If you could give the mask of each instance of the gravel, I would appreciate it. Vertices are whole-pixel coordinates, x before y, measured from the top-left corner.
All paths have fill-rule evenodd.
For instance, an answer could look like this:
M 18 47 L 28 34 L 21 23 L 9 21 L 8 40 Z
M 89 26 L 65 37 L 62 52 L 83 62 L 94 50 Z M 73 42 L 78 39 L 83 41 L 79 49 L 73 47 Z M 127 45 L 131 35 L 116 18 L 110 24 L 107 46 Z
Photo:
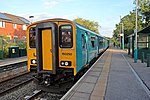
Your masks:
M 36 90 L 36 85 L 33 81 L 28 84 L 24 86 L 19 88 L 15 91 L 13 91 L 10 93 L 8 93 L 8 94 L 1 97 L 0 96 L 0 100 L 25 100 L 25 98 L 24 97 L 28 95 L 32 95 L 33 91 Z
M 39 96 L 37 99 L 34 100 L 60 100 L 60 98 L 64 95 L 58 94 L 54 94 L 46 92 L 45 92 L 40 95 Z
M 26 85 L 22 87 L 20 87 L 16 90 L 11 92 L 12 93 L 9 93 L 6 95 L 0 97 L 0 100 L 26 100 L 25 97 L 27 96 L 31 96 L 36 89 L 37 91 L 37 87 L 35 82 L 33 81 L 31 82 Z M 60 100 L 60 98 L 64 95 L 58 94 L 54 94 L 46 92 L 42 92 L 44 93 L 40 94 L 38 98 L 34 100 Z

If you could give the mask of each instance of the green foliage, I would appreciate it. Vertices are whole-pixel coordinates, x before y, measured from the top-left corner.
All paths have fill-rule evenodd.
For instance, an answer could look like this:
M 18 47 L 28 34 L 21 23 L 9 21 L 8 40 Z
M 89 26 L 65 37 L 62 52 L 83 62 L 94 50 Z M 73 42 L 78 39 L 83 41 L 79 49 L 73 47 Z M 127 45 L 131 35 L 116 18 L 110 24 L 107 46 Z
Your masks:
M 15 42 L 17 45 L 18 46 L 20 47 L 18 48 L 26 48 L 26 41 L 21 41 L 23 40 L 16 39 Z
M 114 31 L 113 37 L 117 39 L 118 37 L 119 39 L 119 35 L 121 32 L 121 25 L 123 22 L 124 26 L 124 32 L 125 36 L 127 36 L 133 33 L 134 33 L 135 25 L 136 17 L 135 19 L 136 14 L 135 16 L 135 11 L 133 12 L 129 12 L 131 13 L 127 15 L 122 18 L 120 23 L 116 24 L 116 29 Z M 150 1 L 148 0 L 137 0 L 139 1 L 138 6 L 138 30 L 140 30 L 150 25 Z
M 150 1 L 148 0 L 139 0 L 139 10 L 142 15 L 144 20 L 145 20 L 143 24 L 144 27 L 148 27 L 146 26 L 150 25 Z
M 26 42 L 21 42 L 17 44 L 19 47 L 20 48 L 26 48 Z
M 121 23 L 125 24 L 124 25 L 124 32 L 126 36 L 130 35 L 130 34 L 134 33 L 135 25 L 136 18 L 134 17 L 136 16 L 134 12 L 130 12 L 130 14 L 125 16 L 121 19 Z M 138 30 L 141 30 L 142 28 L 142 17 L 140 16 L 138 16 Z
M 4 58 L 7 58 L 9 54 L 9 52 L 8 48 L 11 46 L 18 46 L 20 48 L 26 48 L 26 41 L 24 40 L 18 39 L 10 40 L 10 38 L 6 37 L 2 37 L 4 36 L 0 37 L 0 50 L 4 50 Z
M 84 19 L 80 18 L 76 18 L 78 19 L 74 19 L 73 21 L 91 30 L 99 34 L 98 27 L 99 29 L 99 25 L 98 22 L 96 22 Z
M 17 46 L 17 44 L 15 43 L 8 43 L 10 44 L 5 44 L 3 48 L 4 52 L 4 58 L 8 58 L 9 52 L 8 48 L 11 46 Z
M 115 45 L 119 45 L 119 43 L 117 39 L 118 38 L 112 37 L 110 41 L 112 42 L 110 43 L 115 43 Z
M 120 23 L 118 24 L 116 24 L 116 29 L 114 31 L 113 37 L 117 38 L 121 37 L 119 36 L 122 30 L 122 23 L 124 28 L 124 34 L 126 39 L 126 35 L 127 36 L 133 33 L 134 33 L 135 25 L 136 18 L 135 17 L 135 12 L 130 12 L 130 14 L 125 16 L 122 18 Z M 138 16 L 138 30 L 141 30 L 142 28 L 142 17 L 140 16 Z

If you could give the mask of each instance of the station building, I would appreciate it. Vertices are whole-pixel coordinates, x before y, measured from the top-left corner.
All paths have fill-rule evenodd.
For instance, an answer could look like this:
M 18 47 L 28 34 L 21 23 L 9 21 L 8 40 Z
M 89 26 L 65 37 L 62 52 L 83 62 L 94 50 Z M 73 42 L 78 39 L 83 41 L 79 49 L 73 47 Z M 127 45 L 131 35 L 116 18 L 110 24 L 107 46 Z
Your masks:
M 145 59 L 147 59 L 147 55 L 150 54 L 150 26 L 149 26 L 145 28 L 139 31 L 138 30 L 137 37 L 137 42 L 138 54 L 138 58 L 141 59 L 142 58 L 143 55 L 144 56 L 144 60 Z M 133 57 L 134 57 L 134 53 L 135 39 L 135 34 L 132 34 L 128 36 L 128 54 L 132 56 Z M 143 54 L 142 56 L 142 51 L 143 53 L 144 55 Z

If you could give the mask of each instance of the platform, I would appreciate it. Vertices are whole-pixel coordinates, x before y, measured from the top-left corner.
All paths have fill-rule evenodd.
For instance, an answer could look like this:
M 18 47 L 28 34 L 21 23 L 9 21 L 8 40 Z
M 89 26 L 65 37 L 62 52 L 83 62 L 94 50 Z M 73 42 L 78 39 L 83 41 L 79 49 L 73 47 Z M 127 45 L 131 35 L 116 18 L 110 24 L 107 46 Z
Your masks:
M 139 60 L 138 63 L 134 63 L 133 59 L 128 56 L 126 51 L 115 48 L 111 49 L 108 49 L 98 60 L 88 71 L 69 91 L 60 99 L 63 100 L 150 100 L 150 67 L 147 67 L 146 63 L 141 63 Z
M 21 62 L 26 61 L 27 61 L 27 56 L 24 56 L 24 57 L 10 58 L 4 60 L 0 60 L 0 67 L 3 66 L 9 65 L 12 64 Z

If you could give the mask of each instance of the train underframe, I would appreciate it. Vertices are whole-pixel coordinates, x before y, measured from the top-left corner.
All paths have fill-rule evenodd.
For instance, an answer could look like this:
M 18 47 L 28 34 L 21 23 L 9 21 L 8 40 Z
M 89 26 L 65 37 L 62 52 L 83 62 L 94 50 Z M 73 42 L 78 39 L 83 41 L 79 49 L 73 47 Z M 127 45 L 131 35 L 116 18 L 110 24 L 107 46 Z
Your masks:
M 86 72 L 89 67 L 90 66 L 85 66 L 87 67 L 83 67 L 83 68 L 75 77 L 74 75 L 74 71 L 73 69 L 65 68 L 60 68 L 57 70 L 57 74 L 53 75 L 55 74 L 51 74 L 47 71 L 45 71 L 35 72 L 33 75 L 35 79 L 36 85 L 37 83 L 37 88 L 41 90 L 53 93 L 63 93 L 67 92 L 67 90 L 71 88 L 78 79 Z
M 69 89 L 74 83 L 75 78 L 74 75 L 74 70 L 72 69 L 63 68 L 59 68 L 58 70 L 57 68 L 57 74 L 50 74 L 50 72 L 46 71 L 40 71 L 34 74 L 34 78 L 35 78 L 38 88 L 44 91 L 57 93 L 59 92 L 63 92 Z

